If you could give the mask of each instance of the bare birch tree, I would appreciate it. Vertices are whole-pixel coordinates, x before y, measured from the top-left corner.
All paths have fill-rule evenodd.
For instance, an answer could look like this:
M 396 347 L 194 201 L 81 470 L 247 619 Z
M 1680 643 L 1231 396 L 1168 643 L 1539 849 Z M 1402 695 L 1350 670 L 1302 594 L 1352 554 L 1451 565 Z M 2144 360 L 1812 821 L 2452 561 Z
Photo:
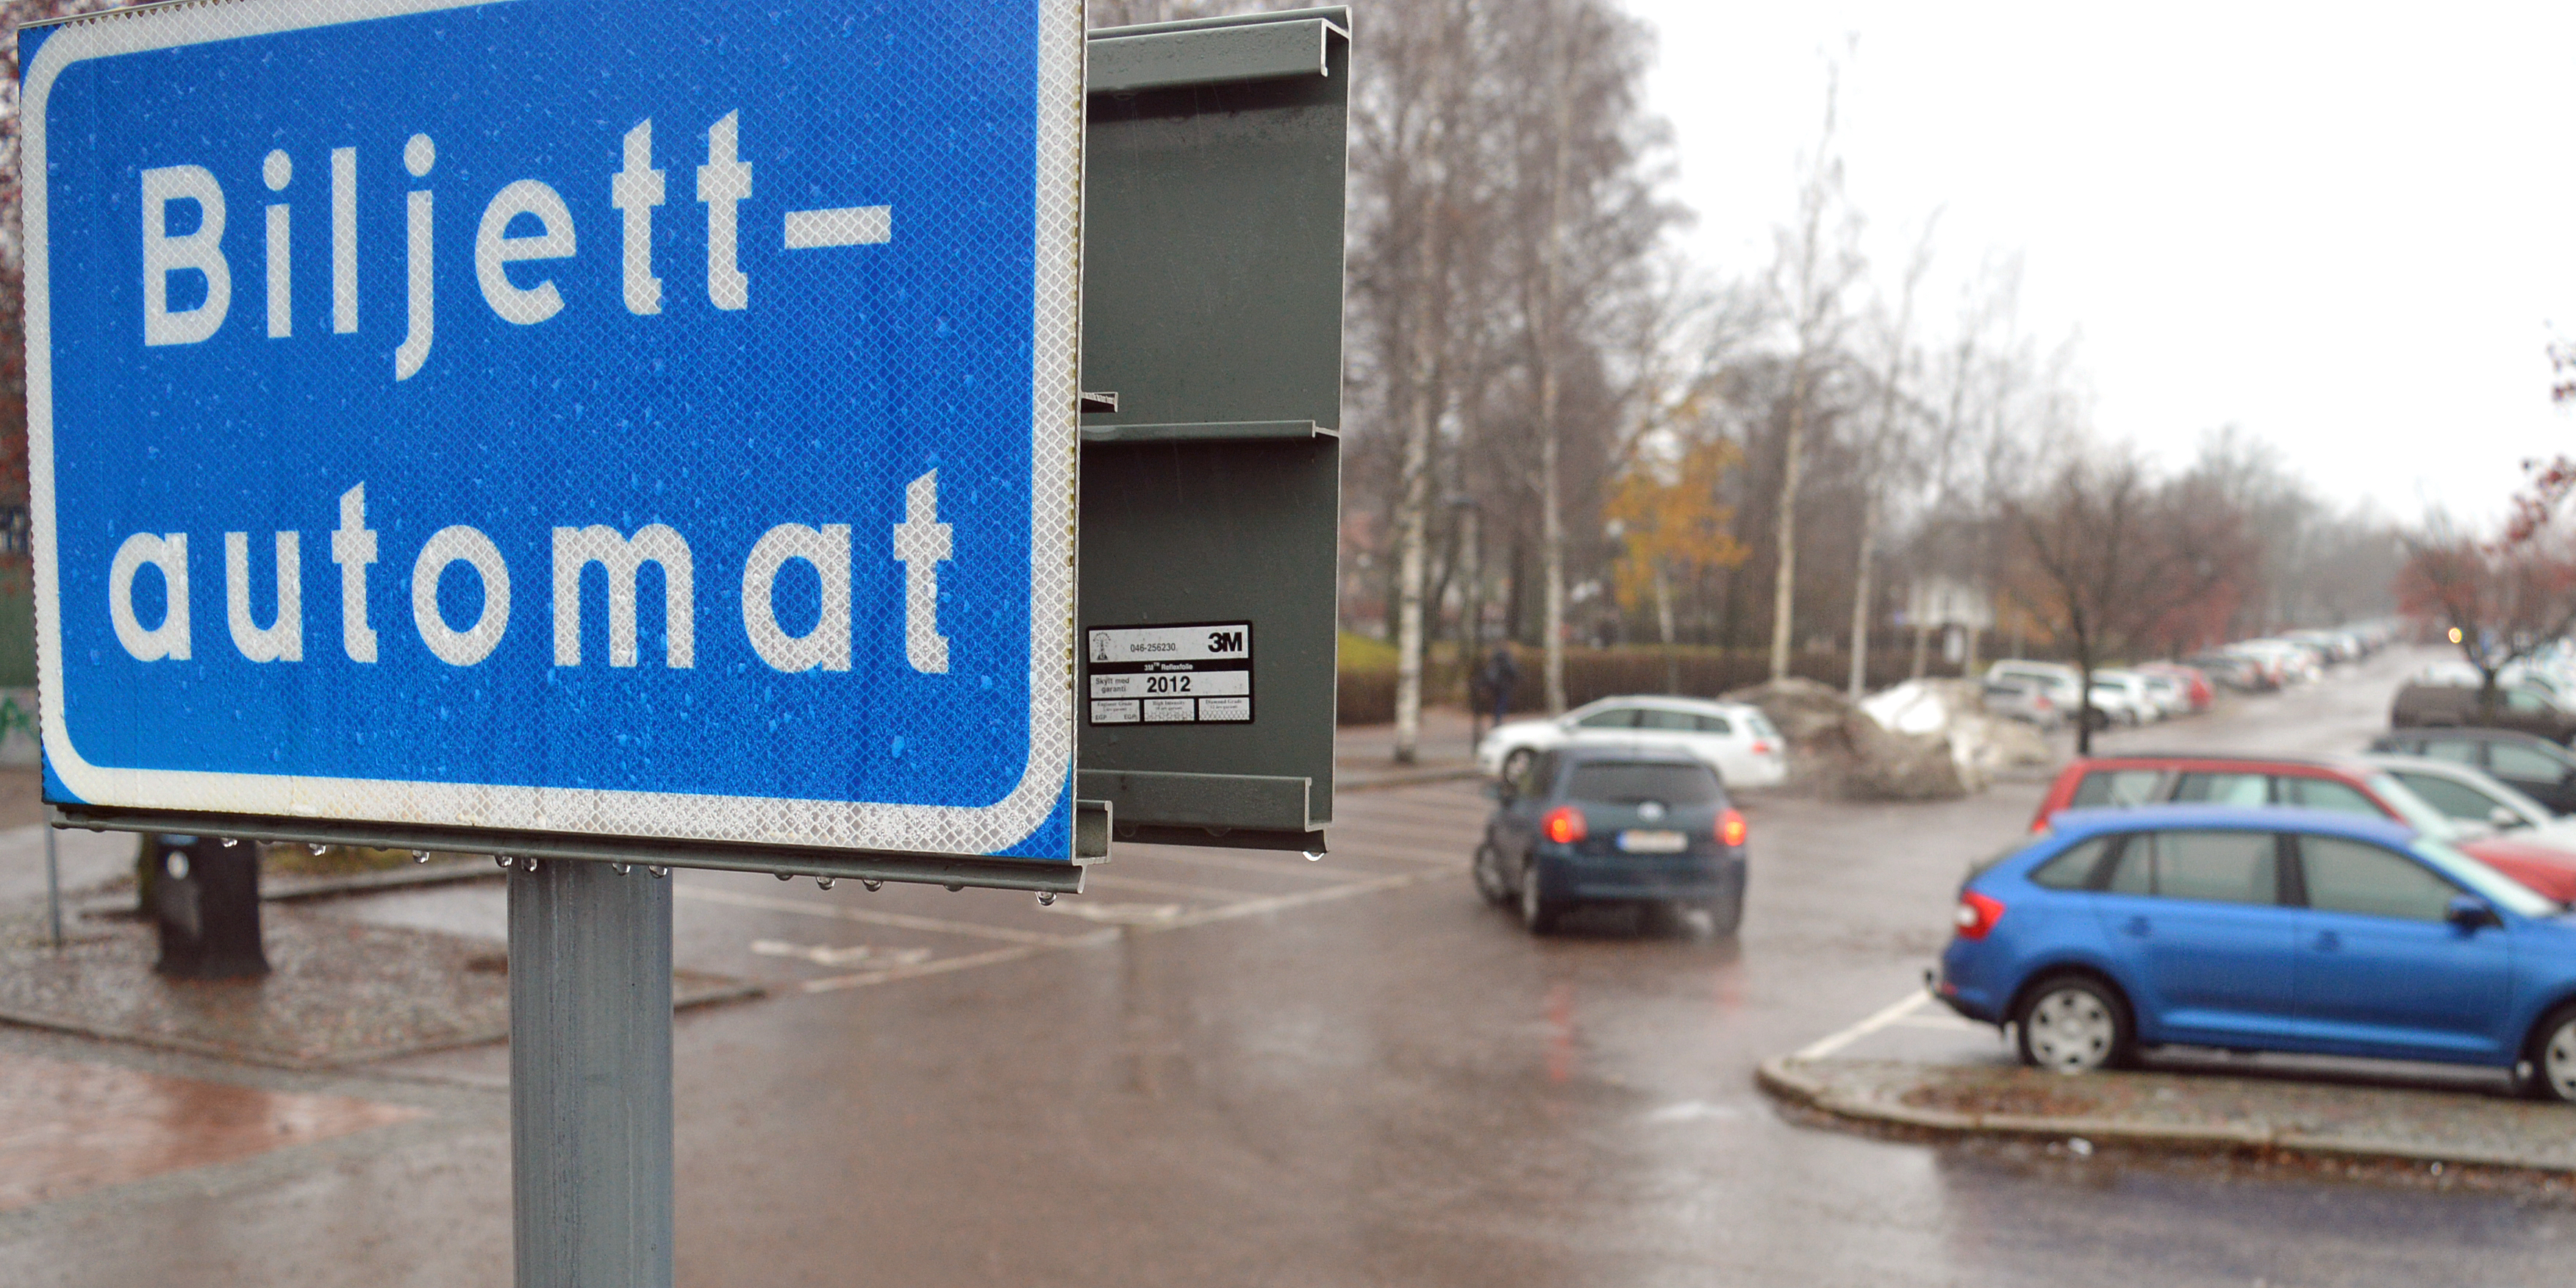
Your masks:
M 1830 65 L 1823 124 L 1801 183 L 1795 226 L 1781 231 L 1772 287 L 1793 332 L 1787 395 L 1788 402 L 1778 509 L 1770 671 L 1773 681 L 1787 679 L 1793 641 L 1798 532 L 1797 517 L 1805 443 L 1817 383 L 1836 359 L 1846 324 L 1843 296 L 1863 268 L 1855 244 L 1856 225 L 1844 196 L 1841 158 L 1836 149 L 1839 65 Z
M 1873 593 L 1873 574 L 1881 509 L 1885 502 L 1883 474 L 1897 466 L 1904 454 L 1897 420 L 1902 391 L 1913 358 L 1912 327 L 1915 295 L 1930 264 L 1938 212 L 1926 222 L 1902 283 L 1895 313 L 1886 337 L 1887 351 L 1877 387 L 1877 414 L 1860 451 L 1860 521 L 1855 568 L 1848 695 L 1856 701 L 1865 693 Z

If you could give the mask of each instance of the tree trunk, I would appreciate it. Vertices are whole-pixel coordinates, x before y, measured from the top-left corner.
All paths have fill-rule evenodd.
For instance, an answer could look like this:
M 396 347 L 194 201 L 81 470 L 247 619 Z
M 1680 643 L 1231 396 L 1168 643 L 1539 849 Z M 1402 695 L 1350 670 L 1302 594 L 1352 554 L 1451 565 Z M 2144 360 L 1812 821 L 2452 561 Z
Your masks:
M 1569 163 L 1572 95 L 1563 91 L 1571 76 L 1571 36 L 1563 30 L 1563 16 L 1551 7 L 1551 21 L 1557 25 L 1557 92 L 1552 124 L 1550 182 L 1547 221 L 1540 246 L 1542 258 L 1539 305 L 1532 319 L 1539 401 L 1538 416 L 1541 439 L 1545 631 L 1543 659 L 1544 686 L 1548 713 L 1561 714 L 1567 706 L 1564 672 L 1565 588 L 1565 534 L 1561 505 L 1561 428 L 1557 422 L 1559 391 L 1556 347 L 1561 277 L 1563 208 Z
M 2091 685 L 2093 674 L 2092 651 L 2089 642 L 2079 635 L 2077 643 L 2080 689 L 2078 711 L 2077 750 L 2078 756 L 2090 756 L 2095 710 L 2092 704 Z
M 1669 579 L 1661 562 L 1654 565 L 1652 586 L 1655 594 L 1657 619 L 1665 657 L 1665 692 L 1676 696 L 1679 692 L 1678 659 L 1676 652 L 1675 625 Z
M 1872 568 L 1878 516 L 1876 507 L 1865 495 L 1858 543 L 1859 551 L 1856 563 L 1850 674 L 1848 684 L 1848 696 L 1855 701 L 1860 700 L 1866 691 L 1871 599 L 1873 591 Z
M 1794 365 L 1791 379 L 1789 421 L 1785 434 L 1783 471 L 1776 531 L 1777 551 L 1769 677 L 1776 682 L 1788 677 L 1792 644 L 1796 544 L 1796 498 L 1800 483 L 1802 446 L 1807 396 L 1806 354 L 1802 350 Z

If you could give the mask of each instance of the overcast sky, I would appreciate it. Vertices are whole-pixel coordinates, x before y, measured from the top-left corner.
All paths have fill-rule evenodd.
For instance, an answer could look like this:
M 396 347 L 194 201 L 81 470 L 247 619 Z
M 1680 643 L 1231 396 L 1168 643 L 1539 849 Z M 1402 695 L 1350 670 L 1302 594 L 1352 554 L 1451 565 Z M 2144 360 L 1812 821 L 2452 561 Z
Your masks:
M 2180 463 L 2208 428 L 2233 421 L 2274 444 L 2326 495 L 2415 519 L 2432 503 L 2466 518 L 2498 515 L 2527 455 L 2576 450 L 2576 417 L 2548 403 L 2548 323 L 2576 336 L 2576 4 L 2488 6 L 1721 4 L 1705 0 L 1623 0 L 1660 35 L 1650 104 L 1673 124 L 1680 168 L 1676 191 L 1700 216 L 1687 241 L 1696 258 L 1727 274 L 1759 270 L 1792 206 L 1798 156 L 1814 145 L 1828 56 L 1859 37 L 1843 77 L 1843 144 L 1851 196 L 1870 221 L 1869 251 L 1883 281 L 1897 278 L 1923 216 L 1940 207 L 1937 315 L 1955 310 L 1956 285 L 1990 250 L 2023 254 L 2022 324 L 2052 339 L 2079 327 L 2100 430 Z

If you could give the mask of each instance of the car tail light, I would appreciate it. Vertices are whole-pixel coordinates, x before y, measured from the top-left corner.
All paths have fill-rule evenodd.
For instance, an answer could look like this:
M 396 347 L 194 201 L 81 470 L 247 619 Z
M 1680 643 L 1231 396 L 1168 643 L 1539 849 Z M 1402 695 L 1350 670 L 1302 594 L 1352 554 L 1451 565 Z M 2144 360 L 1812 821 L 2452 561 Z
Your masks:
M 1541 823 L 1542 831 L 1547 840 L 1559 844 L 1573 844 L 1584 840 L 1588 835 L 1588 824 L 1582 812 L 1573 806 L 1561 806 L 1544 815 Z
M 1757 741 L 1752 744 L 1751 750 L 1753 754 L 1766 756 L 1772 754 L 1773 748 L 1768 741 Z
M 2006 907 L 2000 901 L 1976 891 L 1963 891 L 1953 917 L 1958 937 L 1971 940 L 1981 940 L 1987 936 L 2003 916 Z
M 2034 835 L 2046 832 L 2049 826 L 2048 814 L 2044 810 L 2033 819 L 2029 831 Z
M 1749 829 L 1744 816 L 1737 810 L 1730 807 L 1721 813 L 1716 830 L 1717 839 L 1723 844 L 1730 847 L 1742 846 L 1746 841 Z

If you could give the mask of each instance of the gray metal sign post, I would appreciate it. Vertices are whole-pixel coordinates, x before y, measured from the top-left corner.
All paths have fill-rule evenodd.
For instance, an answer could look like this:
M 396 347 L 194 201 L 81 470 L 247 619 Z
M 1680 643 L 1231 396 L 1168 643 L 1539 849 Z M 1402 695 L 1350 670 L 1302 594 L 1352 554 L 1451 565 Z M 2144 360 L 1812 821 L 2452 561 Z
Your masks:
M 54 829 L 49 827 L 45 832 L 44 843 L 50 931 L 52 947 L 59 952 L 64 944 L 57 845 Z
M 673 1280 L 672 882 L 639 866 L 521 859 L 509 875 L 510 1067 L 516 1285 L 520 1288 L 669 1285 Z

